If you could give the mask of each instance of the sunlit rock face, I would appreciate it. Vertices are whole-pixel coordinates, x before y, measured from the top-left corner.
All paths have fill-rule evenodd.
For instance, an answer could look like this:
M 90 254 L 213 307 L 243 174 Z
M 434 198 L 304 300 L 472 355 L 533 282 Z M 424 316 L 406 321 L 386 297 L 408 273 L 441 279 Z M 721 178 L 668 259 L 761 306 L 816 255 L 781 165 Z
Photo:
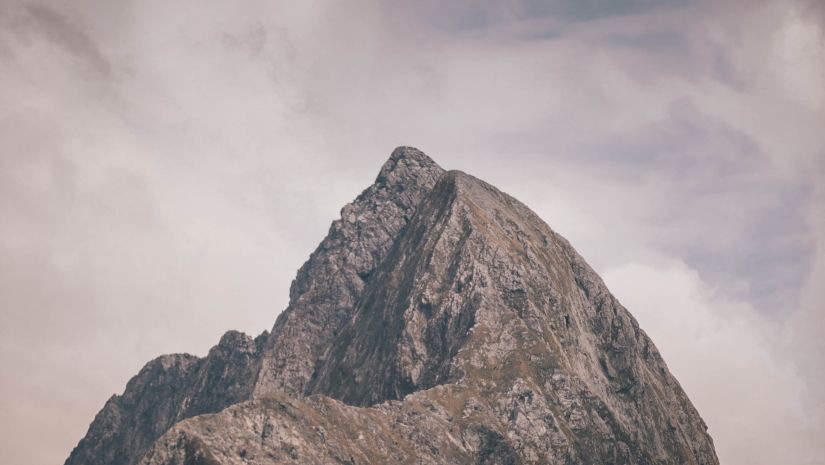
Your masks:
M 719 464 L 706 426 L 666 366 L 652 342 L 574 249 L 523 204 L 484 182 L 458 171 L 445 171 L 417 149 L 396 148 L 372 185 L 347 207 L 292 283 L 289 306 L 278 318 L 271 333 L 254 338 L 231 332 L 203 359 L 184 355 L 166 356 L 151 362 L 131 381 L 123 395 L 111 398 L 66 464 L 140 464 L 147 465 L 325 463 L 516 464 Z

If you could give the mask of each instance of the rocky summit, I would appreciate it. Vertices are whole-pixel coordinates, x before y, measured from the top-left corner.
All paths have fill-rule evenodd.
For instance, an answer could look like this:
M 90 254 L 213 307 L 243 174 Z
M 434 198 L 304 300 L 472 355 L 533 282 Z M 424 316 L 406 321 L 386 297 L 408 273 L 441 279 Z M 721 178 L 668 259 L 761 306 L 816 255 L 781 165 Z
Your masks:
M 123 394 L 109 399 L 65 465 L 395 464 L 642 464 L 718 465 L 708 429 L 647 335 L 575 250 L 523 204 L 490 185 L 460 171 L 446 171 L 417 149 L 402 146 L 394 151 L 373 184 L 347 206 L 292 282 L 289 307 L 280 314 L 271 331 L 254 338 L 229 331 L 205 357 L 167 355 L 149 362 L 127 385 Z

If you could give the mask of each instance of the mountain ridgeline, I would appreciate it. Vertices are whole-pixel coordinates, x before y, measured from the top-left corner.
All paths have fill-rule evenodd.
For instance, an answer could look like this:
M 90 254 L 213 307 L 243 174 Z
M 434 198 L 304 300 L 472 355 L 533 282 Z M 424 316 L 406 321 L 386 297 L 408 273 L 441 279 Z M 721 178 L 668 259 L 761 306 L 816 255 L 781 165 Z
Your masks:
M 113 396 L 96 416 L 87 433 L 66 461 L 66 465 L 390 464 L 508 464 L 719 465 L 706 426 L 646 334 L 570 244 L 521 203 L 492 186 L 460 171 L 445 171 L 419 150 L 403 146 L 394 151 L 373 184 L 347 206 L 292 282 L 289 307 L 279 315 L 271 332 L 253 338 L 230 330 L 205 358 L 169 354 L 149 362 L 127 385 L 123 395 Z

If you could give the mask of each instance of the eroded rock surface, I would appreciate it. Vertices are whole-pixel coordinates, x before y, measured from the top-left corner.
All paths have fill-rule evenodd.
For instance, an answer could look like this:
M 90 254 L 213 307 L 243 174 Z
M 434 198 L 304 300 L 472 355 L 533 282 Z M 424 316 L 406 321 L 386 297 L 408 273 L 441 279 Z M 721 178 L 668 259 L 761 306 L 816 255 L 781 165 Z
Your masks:
M 148 363 L 127 385 L 123 395 L 111 397 L 92 423 L 87 434 L 73 451 L 66 461 L 66 465 L 125 465 L 135 463 L 157 438 L 180 420 L 205 413 L 217 412 L 228 406 L 250 399 L 259 367 L 267 332 L 255 339 L 235 331 L 229 331 L 221 339 L 218 345 L 212 348 L 206 357 L 200 358 L 186 354 L 164 355 Z
M 236 363 L 241 368 L 204 378 L 206 359 L 174 355 L 151 362 L 129 385 L 124 396 L 109 401 L 78 448 L 97 451 L 100 462 L 154 465 L 303 463 L 308 464 L 402 463 L 431 464 L 718 464 L 707 428 L 646 334 L 573 248 L 524 205 L 482 181 L 458 171 L 445 172 L 418 150 L 403 147 L 395 151 L 374 184 L 346 208 L 292 284 L 290 306 L 278 319 L 270 336 L 259 337 Z M 122 449 L 132 453 L 119 463 L 107 433 L 129 432 L 148 417 L 152 426 L 138 441 Z M 234 360 L 228 351 L 220 360 Z
M 327 236 L 299 271 L 291 286 L 289 307 L 279 316 L 270 335 L 262 368 L 255 390 L 256 397 L 281 390 L 294 395 L 302 395 L 320 357 L 351 317 L 366 284 L 370 280 L 375 269 L 384 259 L 399 233 L 414 214 L 418 205 L 443 175 L 445 171 L 421 152 L 413 148 L 401 147 L 396 149 L 382 168 L 374 184 L 341 210 L 341 218 L 332 223 Z

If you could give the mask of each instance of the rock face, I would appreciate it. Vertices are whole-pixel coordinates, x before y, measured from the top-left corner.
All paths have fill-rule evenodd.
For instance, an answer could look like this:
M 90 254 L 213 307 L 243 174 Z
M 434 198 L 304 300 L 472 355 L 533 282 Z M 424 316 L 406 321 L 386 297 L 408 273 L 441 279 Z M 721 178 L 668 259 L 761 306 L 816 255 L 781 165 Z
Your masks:
M 66 465 L 90 465 L 94 464 L 123 465 L 135 463 L 157 438 L 180 420 L 201 414 L 217 412 L 230 405 L 250 399 L 267 334 L 263 334 L 255 339 L 235 331 L 229 331 L 221 339 L 218 345 L 212 348 L 206 357 L 200 358 L 185 354 L 164 355 L 148 363 L 127 385 L 123 395 L 111 397 L 93 421 L 86 436 L 82 439 L 66 461 Z
M 255 387 L 255 393 L 258 397 L 278 391 L 300 396 L 304 393 L 318 361 L 339 332 L 345 327 L 359 301 L 366 284 L 375 270 L 384 259 L 401 231 L 413 216 L 418 205 L 444 174 L 444 170 L 418 150 L 407 148 L 396 149 L 380 171 L 375 182 L 341 211 L 341 218 L 333 223 L 327 236 L 299 271 L 290 289 L 290 305 L 277 319 L 268 341 L 261 372 Z
M 66 463 L 151 465 L 325 463 L 508 464 L 549 463 L 571 464 L 719 464 L 706 426 L 666 366 L 652 342 L 574 249 L 524 205 L 480 180 L 457 171 L 446 172 L 416 149 L 398 148 L 382 169 L 375 183 L 344 209 L 327 236 L 300 271 L 290 290 L 290 306 L 279 317 L 271 333 L 254 339 L 230 332 L 204 360 L 184 355 L 164 356 L 148 364 L 129 384 L 123 396 L 111 398 Z

